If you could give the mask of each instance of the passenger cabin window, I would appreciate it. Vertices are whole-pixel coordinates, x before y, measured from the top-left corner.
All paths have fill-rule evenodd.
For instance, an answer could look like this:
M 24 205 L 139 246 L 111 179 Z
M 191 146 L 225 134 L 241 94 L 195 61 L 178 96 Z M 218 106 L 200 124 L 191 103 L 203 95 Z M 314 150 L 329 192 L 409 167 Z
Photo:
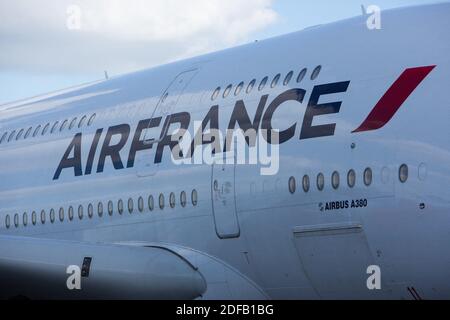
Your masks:
M 186 199 L 186 192 L 184 191 L 183 190 L 180 194 L 180 203 L 182 207 L 185 207 L 186 205 L 187 200 Z
M 263 78 L 260 83 L 258 89 L 259 91 L 263 90 L 268 80 L 268 77 L 267 76 Z
M 2 136 L 0 140 L 0 144 L 3 143 L 8 133 L 6 131 Z
M 399 168 L 399 179 L 401 183 L 405 183 L 408 178 L 408 166 L 406 164 L 402 164 Z
M 305 68 L 303 68 L 300 72 L 297 78 L 297 83 L 301 82 L 305 76 L 307 72 L 307 69 Z
M 339 173 L 336 171 L 335 170 L 332 174 L 332 186 L 334 189 L 338 189 L 340 181 Z
M 99 202 L 97 208 L 97 213 L 99 217 L 102 217 L 103 215 L 103 206 L 102 202 Z
M 66 120 L 68 119 L 64 120 L 62 124 L 61 123 L 60 131 L 63 131 L 67 125 L 68 124 L 68 120 Z
M 55 132 L 57 127 L 59 123 L 59 121 L 56 121 L 52 127 L 50 133 L 54 133 Z
M 33 137 L 36 137 L 38 134 L 40 130 L 41 126 L 42 125 L 38 125 L 33 133 Z
M 24 227 L 25 226 L 27 226 L 28 222 L 28 216 L 26 212 L 24 212 L 22 218 Z
M 363 177 L 364 183 L 367 187 L 368 186 L 372 183 L 372 170 L 370 168 L 366 168 L 364 171 L 364 175 Z
M 283 82 L 283 85 L 286 86 L 289 84 L 293 76 L 293 71 L 290 71 L 286 76 Z
M 37 221 L 37 215 L 35 211 L 33 211 L 32 214 L 32 224 L 35 225 L 36 225 Z
M 112 201 L 108 201 L 108 212 L 111 217 L 113 214 L 113 203 Z
M 83 211 L 83 206 L 81 205 L 79 205 L 78 210 L 78 214 L 79 220 L 82 220 L 83 218 L 83 214 L 84 216 Z
M 45 210 L 42 210 L 41 213 L 41 223 L 44 224 L 45 224 L 46 220 L 46 214 Z
M 24 139 L 27 139 L 29 136 L 32 130 L 32 127 L 29 127 L 24 136 Z
M 130 214 L 133 212 L 134 208 L 134 203 L 132 198 L 129 198 L 128 201 L 128 210 Z
M 211 99 L 213 101 L 217 98 L 220 92 L 221 88 L 219 87 L 217 87 L 212 94 Z
M 248 85 L 246 91 L 247 94 L 249 94 L 253 89 L 256 83 L 256 79 L 253 79 Z
M 316 180 L 317 185 L 317 189 L 320 191 L 322 191 L 324 188 L 324 175 L 321 173 L 320 172 L 317 176 L 317 182 Z
M 311 75 L 310 79 L 313 80 L 315 80 L 319 74 L 321 70 L 321 66 L 319 64 L 313 71 L 311 74 Z
M 10 216 L 8 215 L 6 215 L 5 220 L 5 225 L 8 230 L 10 227 Z
M 227 97 L 229 94 L 232 88 L 232 85 L 231 84 L 227 86 L 223 93 L 223 98 L 227 98 Z
M 118 202 L 118 210 L 119 214 L 122 214 L 123 212 L 123 203 L 122 199 L 119 199 Z
M 88 206 L 88 217 L 91 219 L 92 218 L 94 213 L 94 209 L 92 203 L 89 203 Z
M 302 181 L 302 185 L 304 192 L 308 192 L 310 188 L 310 180 L 308 175 L 304 175 Z
M 176 198 L 174 193 L 172 192 L 171 191 L 169 198 L 169 203 L 171 208 L 174 208 L 175 206 L 175 198 Z
M 64 220 L 64 208 L 62 207 L 60 207 L 59 212 L 59 219 L 62 223 Z
M 271 85 L 271 89 L 272 88 L 276 87 L 281 76 L 281 74 L 277 74 L 272 81 Z
M 14 129 L 10 134 L 9 139 L 8 137 L 8 142 L 10 142 L 13 138 L 16 132 Z
M 55 211 L 56 210 L 52 209 L 50 211 L 50 219 L 51 223 L 54 223 L 55 219 Z
M 289 191 L 291 194 L 294 194 L 296 190 L 296 182 L 294 177 L 292 176 L 291 176 L 288 181 L 288 185 Z
M 240 82 L 236 88 L 234 94 L 236 96 L 238 96 L 242 90 L 244 86 L 244 82 Z
M 144 199 L 140 196 L 138 199 L 138 210 L 141 212 L 143 212 L 144 208 Z
M 153 211 L 154 207 L 154 199 L 152 195 L 149 195 L 148 200 L 148 206 L 150 211 Z
M 352 169 L 351 168 L 348 172 L 347 177 L 347 183 L 350 188 L 353 188 L 355 184 L 356 180 L 356 175 L 354 170 Z
M 77 117 L 73 118 L 69 125 L 69 130 L 73 128 L 75 125 L 77 121 Z
M 196 189 L 192 190 L 191 196 L 191 200 L 193 205 L 196 206 L 198 202 L 198 195 L 196 190 L 194 190 Z
M 159 205 L 160 209 L 164 209 L 164 195 L 161 193 L 159 196 Z
M 80 120 L 78 126 L 78 128 L 80 128 L 84 125 L 84 121 L 85 122 L 87 117 L 84 115 Z
M 70 206 L 68 210 L 68 216 L 70 221 L 72 221 L 74 216 L 74 210 L 72 206 Z
M 17 134 L 16 139 L 16 141 L 20 139 L 23 134 L 24 130 L 25 129 L 21 129 Z
M 90 126 L 91 126 L 96 116 L 95 112 L 94 114 L 92 114 L 88 121 L 87 125 Z
M 48 122 L 43 129 L 41 133 L 42 136 L 45 135 L 48 130 L 50 126 L 50 125 Z

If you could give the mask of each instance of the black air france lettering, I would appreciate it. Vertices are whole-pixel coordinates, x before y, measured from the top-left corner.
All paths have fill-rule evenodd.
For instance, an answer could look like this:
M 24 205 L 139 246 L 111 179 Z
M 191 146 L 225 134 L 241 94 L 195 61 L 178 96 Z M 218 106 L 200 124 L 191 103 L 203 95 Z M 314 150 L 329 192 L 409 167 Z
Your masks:
M 73 168 L 75 176 L 82 176 L 81 151 L 81 143 L 82 135 L 81 133 L 77 133 L 72 140 L 65 152 L 53 177 L 53 181 L 58 179 L 63 169 L 68 168 Z M 73 157 L 69 157 L 72 152 L 73 149 Z
M 252 131 L 256 134 L 260 129 L 269 134 L 263 138 L 268 142 L 272 144 L 270 131 L 279 129 L 279 144 L 283 144 L 295 137 L 299 123 L 293 113 L 291 121 L 287 128 L 273 128 L 273 115 L 281 116 L 280 108 L 283 108 L 285 103 L 290 101 L 298 105 L 299 115 L 305 110 L 298 140 L 334 135 L 336 123 L 332 123 L 312 126 L 314 117 L 327 114 L 339 113 L 343 101 L 337 101 L 319 104 L 319 98 L 323 95 L 328 95 L 347 92 L 350 81 L 344 81 L 317 85 L 313 87 L 306 109 L 302 106 L 306 95 L 306 90 L 299 88 L 293 88 L 283 92 L 272 99 L 266 94 L 261 96 L 257 106 L 253 105 L 241 99 L 236 101 L 232 110 L 216 105 L 211 106 L 201 123 L 201 128 L 196 129 L 194 138 L 190 143 L 190 149 L 185 155 L 181 152 L 175 158 L 192 157 L 197 146 L 201 145 L 212 144 L 211 153 L 230 151 L 232 138 L 227 136 L 231 132 L 238 129 L 242 130 L 245 136 L 246 142 L 250 147 L 254 143 L 245 132 Z M 137 152 L 148 153 L 148 159 L 153 159 L 153 164 L 161 163 L 163 158 L 163 152 L 168 149 L 172 152 L 184 137 L 178 130 L 173 130 L 176 125 L 183 133 L 191 127 L 191 114 L 185 111 L 167 115 L 163 120 L 162 116 L 139 120 L 135 126 L 134 132 L 130 134 L 132 124 L 124 123 L 104 128 L 97 129 L 90 142 L 89 151 L 86 159 L 84 175 L 90 175 L 95 164 L 96 154 L 99 154 L 96 173 L 103 173 L 106 165 L 112 165 L 115 170 L 127 168 L 133 168 L 136 164 L 135 160 Z M 70 142 L 61 159 L 53 176 L 53 180 L 58 180 L 64 169 L 72 170 L 76 177 L 83 175 L 82 142 L 82 133 L 77 133 Z M 143 134 L 144 130 L 161 127 L 159 137 L 144 140 Z M 206 133 L 207 126 L 211 130 L 216 129 L 226 135 L 218 139 L 217 135 Z M 120 153 L 128 150 L 128 158 L 123 163 Z M 222 112 L 229 112 L 229 121 L 224 121 Z M 219 129 L 221 123 L 227 126 Z M 103 136 L 103 143 L 99 142 Z M 112 162 L 107 161 L 108 157 Z M 157 144 L 156 148 L 152 147 Z
M 89 153 L 85 171 L 85 175 L 87 175 L 91 174 L 92 170 L 93 162 L 94 158 L 97 148 L 100 137 L 103 131 L 103 129 L 98 129 L 95 134 L 94 137 Z
M 284 103 L 288 101 L 297 101 L 302 104 L 306 91 L 302 89 L 292 89 L 283 93 L 274 99 L 267 109 L 265 113 L 263 118 L 262 129 L 267 130 L 267 137 L 265 137 L 267 142 L 271 143 L 271 132 L 273 129 L 271 122 L 274 112 Z M 286 142 L 294 136 L 297 122 L 287 129 L 283 130 L 279 132 L 279 144 Z
M 214 144 L 212 150 L 212 154 L 215 154 L 216 152 L 221 150 L 220 141 L 216 141 L 215 136 L 210 134 L 206 134 L 204 133 L 207 126 L 209 124 L 209 130 L 219 129 L 219 120 L 218 116 L 219 106 L 214 104 L 210 109 L 205 117 L 202 122 L 201 127 L 196 133 L 194 138 L 191 143 L 190 150 L 188 154 L 191 158 L 194 153 L 197 146 L 196 142 L 201 140 L 201 145 Z
M 187 112 L 183 112 L 174 114 L 167 117 L 163 128 L 162 135 L 158 144 L 154 163 L 160 163 L 162 160 L 163 152 L 165 147 L 169 145 L 171 152 L 174 147 L 178 145 L 179 141 L 172 141 L 172 135 L 168 133 L 171 125 L 177 123 L 181 124 L 179 129 L 186 130 L 188 129 L 190 121 L 190 114 Z M 184 155 L 178 155 L 182 157 Z
M 159 126 L 161 121 L 161 117 L 155 118 L 147 119 L 139 121 L 137 128 L 135 132 L 130 150 L 128 159 L 127 164 L 127 168 L 130 168 L 134 166 L 135 158 L 137 152 L 140 151 L 153 148 L 153 138 L 146 141 L 140 139 L 142 134 L 143 130 L 151 128 L 155 128 Z
M 346 92 L 350 81 L 346 81 L 344 82 L 339 82 L 320 85 L 314 87 L 305 113 L 300 136 L 300 139 L 304 139 L 328 136 L 334 135 L 336 123 L 322 125 L 312 126 L 313 118 L 316 116 L 327 114 L 338 113 L 342 102 L 338 101 L 329 103 L 319 104 L 317 103 L 321 95 Z
M 124 167 L 119 153 L 124 146 L 127 141 L 130 131 L 130 126 L 127 124 L 123 124 L 121 125 L 113 126 L 108 129 L 105 139 L 103 143 L 101 151 L 97 168 L 97 173 L 103 172 L 106 158 L 110 157 L 112 162 L 115 169 L 123 169 Z M 113 136 L 117 136 L 120 135 L 119 141 L 117 144 L 111 145 L 110 144 Z
M 262 114 L 268 99 L 268 95 L 263 95 L 260 100 L 252 123 L 247 111 L 243 100 L 238 100 L 236 103 L 232 113 L 230 119 L 228 126 L 229 131 L 227 133 L 224 144 L 224 152 L 231 150 L 232 137 L 228 135 L 235 128 L 236 124 L 242 129 L 245 134 L 249 129 L 253 129 L 255 133 L 257 133 L 261 120 Z M 254 147 L 254 142 L 251 142 L 247 135 L 245 138 L 247 144 Z

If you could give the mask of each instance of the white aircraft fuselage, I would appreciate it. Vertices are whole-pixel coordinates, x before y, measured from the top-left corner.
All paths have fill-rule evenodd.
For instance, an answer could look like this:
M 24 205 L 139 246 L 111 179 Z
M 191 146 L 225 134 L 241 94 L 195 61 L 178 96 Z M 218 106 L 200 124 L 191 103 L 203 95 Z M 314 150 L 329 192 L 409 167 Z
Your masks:
M 383 11 L 381 30 L 369 30 L 363 16 L 158 67 L 44 96 L 0 106 L 0 270 L 0 297 L 127 298 L 276 299 L 450 299 L 450 99 L 446 89 L 450 83 L 450 7 L 449 3 Z M 233 143 L 225 137 L 225 129 L 279 132 L 279 141 L 267 144 L 278 148 L 274 173 L 262 174 L 268 163 L 236 164 L 207 163 L 214 148 L 216 160 L 232 151 Z M 67 266 L 87 264 L 85 258 L 92 259 L 81 281 L 82 291 L 66 289 Z M 172 158 L 179 142 L 172 138 L 175 129 L 186 129 L 183 140 L 190 148 L 178 154 L 186 163 L 179 164 Z M 224 135 L 211 142 L 208 130 L 217 129 Z

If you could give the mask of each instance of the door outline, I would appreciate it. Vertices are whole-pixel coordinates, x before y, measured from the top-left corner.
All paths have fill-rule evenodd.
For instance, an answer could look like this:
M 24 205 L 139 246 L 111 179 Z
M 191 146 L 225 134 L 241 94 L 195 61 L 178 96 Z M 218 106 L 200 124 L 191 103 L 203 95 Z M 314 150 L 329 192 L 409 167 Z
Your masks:
M 161 95 L 159 100 L 152 113 L 150 118 L 154 118 L 155 114 L 157 114 L 157 111 L 161 109 L 162 104 L 166 103 L 166 99 L 170 97 L 170 90 L 179 78 L 187 74 L 191 74 L 184 83 L 181 89 L 177 91 L 175 91 L 177 95 L 176 100 L 172 107 L 173 108 L 177 105 L 180 97 L 184 92 L 191 82 L 199 72 L 199 68 L 193 68 L 181 72 L 172 80 L 168 86 Z M 143 142 L 145 144 L 158 143 L 165 135 L 167 133 L 168 127 L 163 127 L 160 134 L 159 138 L 155 139 L 151 138 L 150 139 L 146 139 L 147 134 L 148 130 L 145 131 Z M 169 109 L 161 111 L 161 117 L 170 116 L 170 112 L 174 109 Z M 162 119 L 164 125 L 167 121 L 164 119 Z
M 200 71 L 200 67 L 196 66 L 181 72 L 177 75 L 174 78 L 163 92 L 152 112 L 150 118 L 152 119 L 156 116 L 161 116 L 162 127 L 159 135 L 155 138 L 148 138 L 150 126 L 144 129 L 144 135 L 142 143 L 147 145 L 159 143 L 166 134 L 169 129 L 169 125 L 165 126 L 165 123 L 170 123 L 163 117 L 169 117 L 174 109 L 176 107 L 181 96 L 192 81 Z M 159 165 L 149 161 L 150 157 L 143 158 L 143 155 L 138 153 L 136 161 L 137 162 L 136 171 L 136 176 L 141 177 L 154 176 L 156 173 Z M 180 88 L 174 87 L 178 90 L 171 91 L 175 84 L 176 85 L 180 78 L 186 80 Z M 161 109 L 161 107 L 164 103 L 168 103 L 166 99 L 172 99 L 173 96 L 175 100 L 170 101 L 170 107 L 167 109 Z M 175 92 L 175 97 L 169 93 Z M 183 77 L 187 75 L 187 78 Z
M 235 177 L 236 169 L 236 162 L 234 158 L 232 164 L 227 164 L 226 158 L 224 158 L 224 164 L 218 164 L 214 162 L 211 167 L 211 193 L 212 209 L 216 234 L 221 239 L 239 238 L 240 234 L 240 227 L 237 214 L 236 199 Z M 227 194 L 224 190 L 227 181 L 224 183 L 220 184 L 217 172 L 223 171 L 226 166 L 232 166 L 232 183 L 231 181 L 232 192 L 230 192 L 232 198 L 231 200 L 232 204 L 226 208 L 223 204 L 228 200 L 223 198 L 223 194 Z M 232 231 L 227 231 L 226 228 L 227 222 L 231 222 Z M 230 209 L 232 212 L 226 211 Z

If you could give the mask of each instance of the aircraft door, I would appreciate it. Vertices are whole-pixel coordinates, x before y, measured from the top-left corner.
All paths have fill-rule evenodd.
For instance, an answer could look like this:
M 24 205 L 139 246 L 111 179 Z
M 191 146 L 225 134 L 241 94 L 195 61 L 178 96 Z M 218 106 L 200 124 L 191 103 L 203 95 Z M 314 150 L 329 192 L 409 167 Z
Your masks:
M 155 149 L 158 142 L 165 136 L 169 129 L 169 127 L 164 127 L 165 123 L 169 123 L 169 119 L 166 118 L 174 113 L 177 104 L 180 98 L 185 91 L 189 84 L 199 71 L 198 67 L 193 69 L 181 72 L 174 79 L 163 93 L 152 113 L 151 118 L 154 119 L 161 116 L 161 120 L 158 126 L 153 127 L 151 123 L 150 127 L 143 131 L 143 144 L 153 144 L 153 149 Z M 154 175 L 157 171 L 158 165 L 154 163 L 154 157 L 145 152 L 138 152 L 136 155 L 136 172 L 139 177 L 142 177 Z
M 232 160 L 233 164 L 225 164 L 227 163 L 222 164 L 214 163 L 212 166 L 212 187 L 211 185 L 212 195 L 213 212 L 216 231 L 217 236 L 222 239 L 239 237 L 240 233 L 240 229 L 237 216 L 235 194 L 235 161 Z

